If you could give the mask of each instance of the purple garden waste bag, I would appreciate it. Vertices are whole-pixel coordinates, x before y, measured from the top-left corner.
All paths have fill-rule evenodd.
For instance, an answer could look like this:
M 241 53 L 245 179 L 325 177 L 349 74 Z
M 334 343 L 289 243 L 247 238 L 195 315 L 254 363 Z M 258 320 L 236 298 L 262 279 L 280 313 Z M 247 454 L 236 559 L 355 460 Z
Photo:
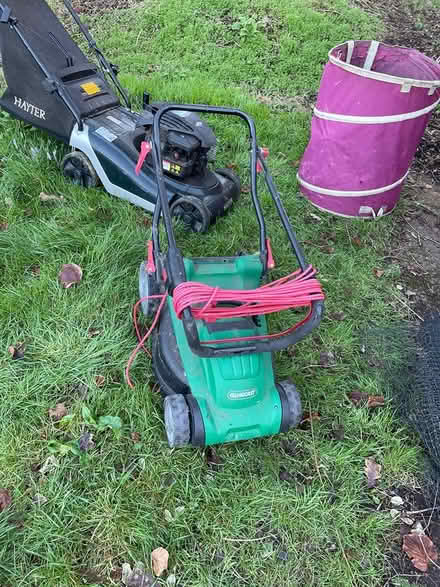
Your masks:
M 435 108 L 440 102 L 440 65 L 416 50 L 388 45 L 374 41 L 349 41 L 332 49 L 324 71 L 312 122 L 311 138 L 300 165 L 298 176 L 301 191 L 314 205 L 322 210 L 346 217 L 376 218 L 390 213 L 398 202 L 401 190 L 418 145 Z

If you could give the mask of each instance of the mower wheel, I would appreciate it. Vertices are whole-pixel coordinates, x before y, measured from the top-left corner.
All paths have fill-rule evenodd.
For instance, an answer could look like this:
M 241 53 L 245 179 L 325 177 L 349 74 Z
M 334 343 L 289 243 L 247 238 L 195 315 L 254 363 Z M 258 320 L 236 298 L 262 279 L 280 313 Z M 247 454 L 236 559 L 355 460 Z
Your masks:
M 216 173 L 225 177 L 229 179 L 234 185 L 234 190 L 232 194 L 233 201 L 238 201 L 241 193 L 241 183 L 240 179 L 231 169 L 227 168 L 216 169 Z
M 209 211 L 202 201 L 193 196 L 184 196 L 178 198 L 172 203 L 170 208 L 172 216 L 183 222 L 185 229 L 198 233 L 203 233 L 207 231 L 211 223 L 211 216 Z
M 61 169 L 64 176 L 73 183 L 82 187 L 89 188 L 96 188 L 99 184 L 99 178 L 92 164 L 86 155 L 80 151 L 74 151 L 67 154 L 63 159 L 61 165 Z
M 286 381 L 279 382 L 277 386 L 282 400 L 283 413 L 283 420 L 285 423 L 285 429 L 295 428 L 300 424 L 303 413 L 300 395 L 297 390 L 295 385 L 289 380 L 284 380 Z
M 140 299 L 159 293 L 158 290 L 154 274 L 148 273 L 145 260 L 140 264 L 139 275 L 139 293 Z M 153 299 L 146 299 L 141 302 L 142 313 L 147 317 L 152 317 L 157 307 L 157 300 Z
M 165 427 L 169 446 L 170 448 L 188 445 L 190 442 L 190 420 L 189 409 L 185 397 L 181 394 L 176 394 L 174 395 L 168 395 L 164 401 L 164 413 Z

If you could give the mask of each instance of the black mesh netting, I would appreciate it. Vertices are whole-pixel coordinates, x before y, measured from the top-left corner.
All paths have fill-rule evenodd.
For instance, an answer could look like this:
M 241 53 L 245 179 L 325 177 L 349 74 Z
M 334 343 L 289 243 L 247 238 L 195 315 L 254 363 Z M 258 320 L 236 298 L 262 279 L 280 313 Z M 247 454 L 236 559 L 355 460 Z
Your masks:
M 385 329 L 373 328 L 367 333 L 364 344 L 364 349 L 367 354 L 369 365 L 378 372 L 392 398 L 399 417 L 418 434 L 426 451 L 427 459 L 425 471 L 424 490 L 426 500 L 440 502 L 439 488 L 440 484 L 440 312 L 427 317 L 421 324 L 402 324 Z

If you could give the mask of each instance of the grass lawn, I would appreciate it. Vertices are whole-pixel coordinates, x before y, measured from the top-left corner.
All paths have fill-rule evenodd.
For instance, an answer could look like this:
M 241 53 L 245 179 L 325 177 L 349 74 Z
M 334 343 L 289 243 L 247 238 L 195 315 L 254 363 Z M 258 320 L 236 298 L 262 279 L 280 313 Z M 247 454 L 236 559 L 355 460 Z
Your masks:
M 10 490 L 13 504 L 0 515 L 0 587 L 71 587 L 86 584 L 122 584 L 117 572 L 124 562 L 142 561 L 149 568 L 151 550 L 161 545 L 170 552 L 170 569 L 181 587 L 236 586 L 380 586 L 386 552 L 396 533 L 389 513 L 373 511 L 383 489 L 397 482 L 410 482 L 417 469 L 418 449 L 395 420 L 390 405 L 376 410 L 353 406 L 345 395 L 352 390 L 379 393 L 377 381 L 370 376 L 357 340 L 357 331 L 373 320 L 385 324 L 391 317 L 389 292 L 400 275 L 382 260 L 393 217 L 374 223 L 357 223 L 317 213 L 297 195 L 296 164 L 308 141 L 310 114 L 307 98 L 316 92 L 329 48 L 349 38 L 372 38 L 380 33 L 380 23 L 343 1 L 306 0 L 173 0 L 163 3 L 146 0 L 126 10 L 89 18 L 90 24 L 112 60 L 122 65 L 122 80 L 140 104 L 143 89 L 151 90 L 152 98 L 238 106 L 255 116 L 261 144 L 271 148 L 270 164 L 288 210 L 311 262 L 318 268 L 327 294 L 327 314 L 320 329 L 292 352 L 282 352 L 275 358 L 278 378 L 292 377 L 301 391 L 305 409 L 321 413 L 311 427 L 280 436 L 216 448 L 220 466 L 210 467 L 204 452 L 197 449 L 169 450 L 164 435 L 161 404 L 148 359 L 140 355 L 133 370 L 134 391 L 124 383 L 123 370 L 135 342 L 130 311 L 137 298 L 137 273 L 149 235 L 147 214 L 98 190 L 85 191 L 65 183 L 57 169 L 64 148 L 42 134 L 0 114 L 0 486 Z M 243 193 L 241 203 L 205 236 L 178 234 L 187 254 L 226 255 L 257 248 L 257 234 L 248 195 Z M 235 162 L 246 183 L 246 138 L 241 126 L 216 120 L 222 163 Z M 94 433 L 94 447 L 82 458 L 61 448 L 89 429 L 82 406 L 87 406 L 94 418 L 118 415 L 123 424 L 120 437 L 109 430 Z M 280 276 L 293 268 L 286 244 L 267 196 L 263 197 Z M 64 291 L 56 279 L 62 264 L 74 262 L 85 270 L 81 285 Z M 372 456 L 384 467 L 378 489 L 367 491 L 363 459 Z M 72 417 L 58 425 L 48 417 L 48 410 L 63 401 Z M 25 342 L 24 359 L 13 361 L 7 347 Z M 65 196 L 62 202 L 40 202 L 41 191 Z M 321 353 L 333 353 L 334 367 L 319 367 Z M 56 450 L 54 466 L 40 468 Z M 379 279 L 373 269 L 386 269 Z M 37 495 L 48 500 L 39 506 Z

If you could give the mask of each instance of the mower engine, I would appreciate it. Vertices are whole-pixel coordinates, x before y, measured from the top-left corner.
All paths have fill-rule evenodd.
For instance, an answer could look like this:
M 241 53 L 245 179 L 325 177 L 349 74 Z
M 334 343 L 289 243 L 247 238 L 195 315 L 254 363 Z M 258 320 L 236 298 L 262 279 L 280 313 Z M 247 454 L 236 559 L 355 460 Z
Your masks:
M 207 125 L 194 113 L 179 111 L 175 113 L 170 113 L 164 117 L 161 129 L 161 146 L 163 157 L 163 169 L 169 176 L 181 179 L 197 176 L 204 176 L 208 168 L 208 162 L 216 160 L 216 137 L 211 128 Z M 150 143 L 152 139 L 152 125 L 146 131 L 145 140 Z M 158 110 L 158 104 L 147 108 L 153 115 Z

